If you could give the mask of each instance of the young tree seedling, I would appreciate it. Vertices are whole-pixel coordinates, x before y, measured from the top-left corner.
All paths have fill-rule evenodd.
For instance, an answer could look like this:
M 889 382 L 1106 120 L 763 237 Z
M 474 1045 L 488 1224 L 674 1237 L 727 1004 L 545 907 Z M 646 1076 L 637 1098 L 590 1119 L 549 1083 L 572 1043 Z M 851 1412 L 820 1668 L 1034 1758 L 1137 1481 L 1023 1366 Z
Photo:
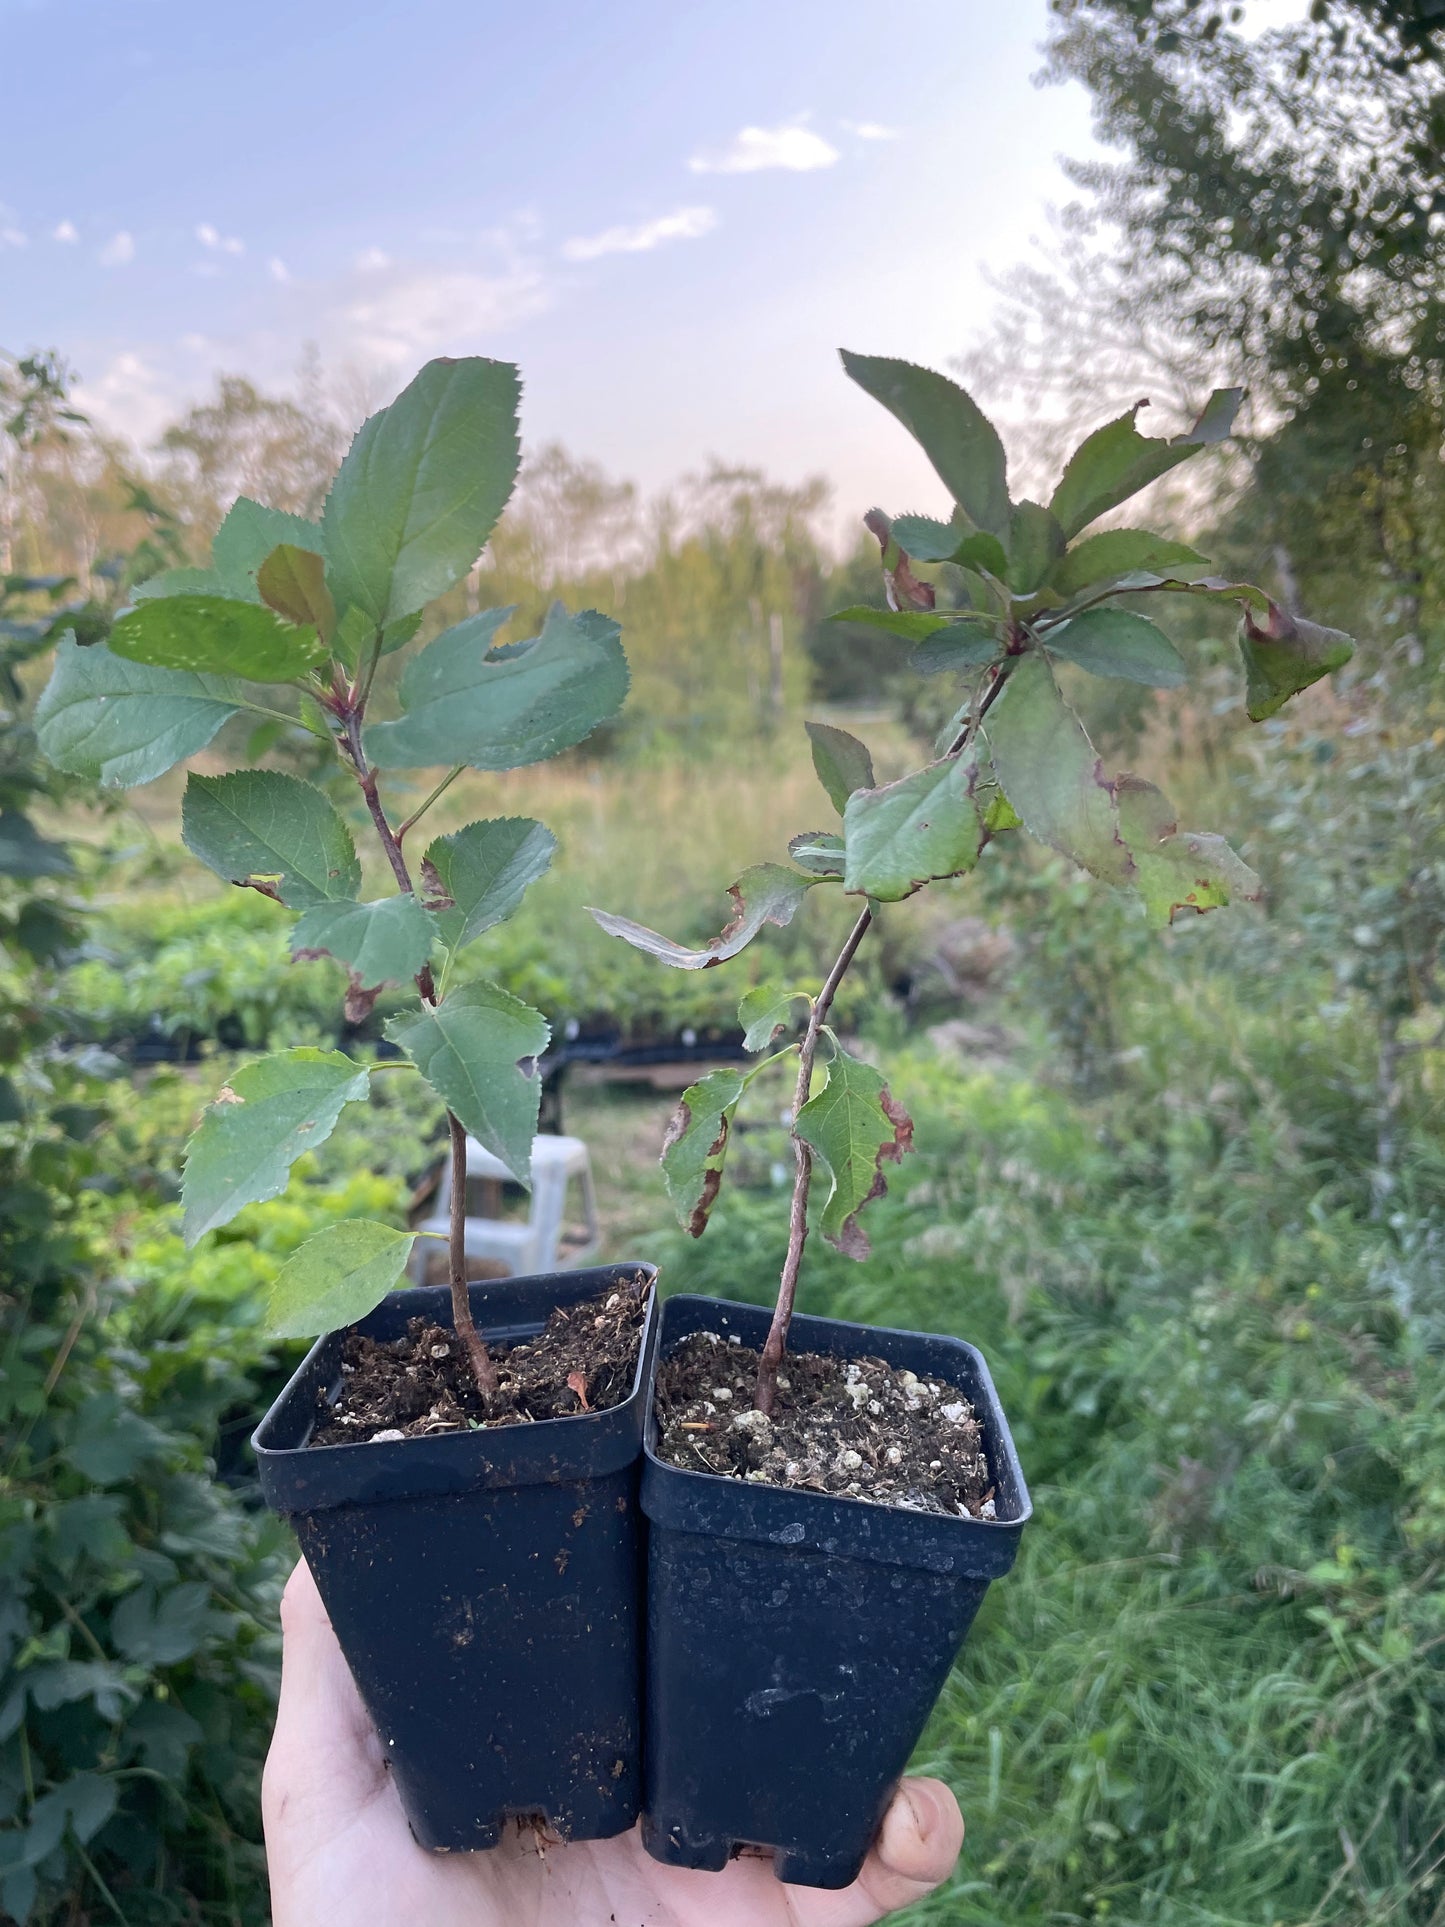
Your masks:
M 486 609 L 414 648 L 426 607 L 470 572 L 510 496 L 517 476 L 519 376 L 511 364 L 474 358 L 431 361 L 393 403 L 363 424 L 334 479 L 318 523 L 238 499 L 215 535 L 210 568 L 176 568 L 145 582 L 102 646 L 64 637 L 35 718 L 40 749 L 55 766 L 121 788 L 150 782 L 208 746 L 228 719 L 243 713 L 320 738 L 355 782 L 395 890 L 367 901 L 352 831 L 323 790 L 281 770 L 253 767 L 188 778 L 181 819 L 185 845 L 218 875 L 298 914 L 290 938 L 295 959 L 332 957 L 347 969 L 346 1018 L 360 1023 L 385 987 L 413 985 L 416 1002 L 388 1021 L 384 1031 L 446 1107 L 452 1169 L 449 1273 L 454 1323 L 483 1395 L 496 1389 L 495 1369 L 470 1313 L 464 1251 L 467 1135 L 475 1137 L 525 1185 L 539 1110 L 541 1058 L 551 1038 L 545 1017 L 491 981 L 461 977 L 457 959 L 480 935 L 513 914 L 557 847 L 549 830 L 530 818 L 485 819 L 433 840 L 416 863 L 407 843 L 418 822 L 464 769 L 503 771 L 534 764 L 578 744 L 622 707 L 629 675 L 614 621 L 553 605 L 535 638 L 499 642 L 512 608 Z M 295 1047 L 241 1067 L 207 1110 L 188 1148 L 183 1187 L 185 1240 L 192 1245 L 252 1203 L 280 1194 L 298 1157 L 326 1140 L 347 1104 L 365 1099 L 378 1069 L 341 1052 Z M 360 1319 L 402 1280 L 415 1238 L 384 1224 L 350 1220 L 317 1233 L 280 1270 L 267 1307 L 276 1336 L 308 1335 Z M 404 819 L 381 796 L 382 779 L 412 768 L 446 772 Z M 407 648 L 395 716 L 373 715 L 373 688 L 382 657 Z
M 1212 576 L 1206 559 L 1185 543 L 1129 526 L 1084 533 L 1153 481 L 1230 435 L 1242 393 L 1217 390 L 1192 428 L 1171 440 L 1141 436 L 1134 409 L 1091 434 L 1069 459 L 1048 505 L 1010 498 L 1002 439 L 968 394 L 947 377 L 897 360 L 844 353 L 845 372 L 898 418 L 920 444 L 956 504 L 949 520 L 869 512 L 865 523 L 880 542 L 887 609 L 847 608 L 834 620 L 871 625 L 912 645 L 917 669 L 960 675 L 968 694 L 939 741 L 936 761 L 879 786 L 869 748 L 843 729 L 809 722 L 813 761 L 843 829 L 803 833 L 788 844 L 793 863 L 751 867 L 730 888 L 734 914 L 719 938 L 692 949 L 609 912 L 592 911 L 602 928 L 677 969 L 712 969 L 735 957 L 768 925 L 787 926 L 812 889 L 840 889 L 863 906 L 819 992 L 767 985 L 748 992 L 738 1009 L 748 1051 L 768 1054 L 747 1071 L 715 1070 L 685 1092 L 664 1141 L 663 1176 L 684 1228 L 701 1236 L 721 1184 L 733 1119 L 747 1085 L 772 1063 L 797 1057 L 791 1126 L 794 1168 L 787 1251 L 756 1388 L 756 1408 L 771 1415 L 797 1293 L 815 1172 L 829 1182 L 817 1223 L 825 1239 L 854 1259 L 869 1255 L 858 1214 L 885 1190 L 883 1167 L 911 1149 L 914 1126 L 878 1071 L 845 1050 L 828 1020 L 839 986 L 882 907 L 972 870 L 992 838 L 1020 828 L 1106 882 L 1137 894 L 1152 924 L 1261 896 L 1260 881 L 1219 835 L 1180 829 L 1172 805 L 1156 785 L 1128 772 L 1110 774 L 1057 686 L 1055 663 L 1164 690 L 1183 684 L 1187 666 L 1160 626 L 1129 605 L 1135 598 L 1182 595 L 1239 605 L 1248 716 L 1258 722 L 1351 657 L 1350 638 L 1290 615 L 1257 587 Z M 915 563 L 949 564 L 957 606 L 940 610 L 935 586 L 915 573 Z M 771 1046 L 802 1020 L 802 1035 L 774 1053 Z M 821 1052 L 824 1083 L 813 1089 Z

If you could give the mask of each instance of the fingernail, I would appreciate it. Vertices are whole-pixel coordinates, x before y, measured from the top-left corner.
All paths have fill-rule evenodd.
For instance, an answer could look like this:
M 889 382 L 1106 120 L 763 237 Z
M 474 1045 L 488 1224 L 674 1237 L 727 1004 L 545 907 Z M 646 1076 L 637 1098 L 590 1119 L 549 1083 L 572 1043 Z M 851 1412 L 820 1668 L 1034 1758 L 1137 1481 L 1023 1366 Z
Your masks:
M 919 1840 L 926 1843 L 937 1827 L 942 1817 L 940 1804 L 932 1788 L 923 1782 L 904 1782 L 901 1790 L 913 1815 L 916 1833 Z

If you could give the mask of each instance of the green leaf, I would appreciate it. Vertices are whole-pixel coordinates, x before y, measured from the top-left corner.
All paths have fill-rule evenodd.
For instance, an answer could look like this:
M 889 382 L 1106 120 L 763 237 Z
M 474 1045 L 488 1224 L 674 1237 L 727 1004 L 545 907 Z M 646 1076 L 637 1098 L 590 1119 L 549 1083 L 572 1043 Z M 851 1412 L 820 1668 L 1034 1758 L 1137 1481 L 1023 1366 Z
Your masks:
M 160 668 L 235 675 L 257 682 L 285 682 L 299 676 L 325 656 L 325 648 L 313 629 L 294 626 L 261 605 L 225 597 L 189 595 L 141 603 L 119 618 L 110 631 L 109 648 L 118 657 Z
M 849 797 L 856 789 L 874 787 L 875 777 L 871 753 L 861 741 L 846 731 L 827 724 L 807 722 L 805 728 L 810 741 L 814 766 L 821 783 L 841 816 Z
M 320 555 L 291 544 L 282 544 L 270 553 L 257 571 L 256 586 L 264 603 L 292 623 L 313 627 L 323 640 L 330 637 L 335 627 L 336 612 L 325 578 L 325 565 Z
M 1147 438 L 1139 435 L 1135 422 L 1143 402 L 1089 436 L 1069 461 L 1050 506 L 1069 539 L 1099 517 L 1210 444 L 1227 437 L 1243 394 L 1240 389 L 1217 390 L 1192 430 L 1174 439 Z
M 304 909 L 320 902 L 354 900 L 362 876 L 351 834 L 330 801 L 314 787 L 290 775 L 272 771 L 241 771 L 217 777 L 190 774 L 183 801 L 182 836 L 187 848 L 222 878 L 260 891 L 291 908 Z
M 210 743 L 223 723 L 242 705 L 243 697 L 234 685 L 220 678 L 154 668 L 126 661 L 99 644 L 82 649 L 68 633 L 58 643 L 52 676 L 36 707 L 35 722 L 39 750 L 54 767 L 96 780 L 106 787 L 125 788 L 150 782 Z
M 1025 499 L 1013 507 L 1009 529 L 1007 579 L 1010 589 L 1018 596 L 1030 596 L 1046 581 L 1065 549 L 1064 531 L 1050 510 Z
M 630 678 L 615 622 L 591 610 L 572 616 L 557 602 L 549 611 L 539 638 L 488 660 L 493 635 L 510 610 L 493 611 L 467 620 L 437 638 L 408 663 L 401 680 L 402 719 L 374 724 L 366 732 L 366 749 L 376 767 L 390 768 L 462 763 L 479 769 L 508 770 L 539 762 L 579 743 L 622 708 Z
M 974 792 L 978 776 L 977 762 L 956 755 L 945 758 L 888 785 L 851 796 L 844 816 L 847 859 L 844 890 L 882 901 L 898 901 L 908 897 L 930 880 L 958 875 L 973 868 L 983 845 L 983 827 Z
M 517 418 L 520 384 L 516 368 L 507 363 L 471 357 L 430 361 L 391 405 L 372 416 L 359 431 L 332 485 L 322 514 L 330 583 L 338 607 L 358 606 L 377 628 L 415 612 L 458 582 L 474 564 L 511 494 L 519 463 Z
M 424 903 L 435 913 L 443 941 L 453 950 L 464 946 L 514 914 L 527 888 L 548 870 L 557 846 L 555 836 L 541 824 L 527 817 L 477 821 L 456 832 L 433 840 L 424 857 L 421 874 Z
M 1346 633 L 1293 617 L 1271 601 L 1263 622 L 1257 624 L 1250 609 L 1246 607 L 1239 641 L 1247 675 L 1247 712 L 1252 721 L 1262 721 L 1278 712 L 1292 696 L 1344 666 L 1353 657 L 1354 642 Z
M 152 1586 L 143 1585 L 126 1595 L 117 1606 L 111 1620 L 111 1633 L 118 1652 L 133 1663 L 153 1667 L 175 1665 L 195 1654 L 204 1641 L 210 1622 L 210 1589 L 204 1582 L 189 1582 L 172 1587 L 158 1598 Z
M 701 1236 L 719 1189 L 733 1117 L 746 1083 L 745 1074 L 729 1069 L 715 1069 L 685 1091 L 669 1123 L 662 1148 L 661 1161 L 665 1185 L 681 1225 L 694 1237 Z
M 0 1073 L 0 1125 L 9 1125 L 23 1122 L 26 1115 L 25 1104 L 13 1079 L 7 1074 Z
M 235 501 L 217 532 L 212 545 L 212 569 L 230 593 L 255 603 L 261 599 L 256 576 L 263 562 L 279 546 L 285 544 L 325 555 L 325 539 L 321 526 L 296 515 L 273 509 L 243 496 Z
M 824 1238 L 847 1256 L 861 1260 L 869 1256 L 869 1241 L 857 1221 L 860 1210 L 887 1191 L 881 1165 L 899 1161 L 912 1146 L 913 1124 L 906 1111 L 894 1101 L 881 1074 L 838 1047 L 830 1064 L 825 1088 L 798 1111 L 794 1129 L 831 1174 L 832 1185 L 819 1221 Z
M 532 1141 L 536 1132 L 541 1084 L 537 1061 L 550 1041 L 550 1027 L 540 1013 L 495 985 L 481 980 L 454 989 L 438 1006 L 396 1017 L 386 1025 L 386 1036 L 403 1048 L 439 1096 L 472 1135 L 505 1164 L 520 1183 L 530 1183 Z
M 55 877 L 71 874 L 74 866 L 65 848 L 60 844 L 41 836 L 29 819 L 20 811 L 0 809 L 0 875 L 23 878 Z
M 176 596 L 204 595 L 224 597 L 233 593 L 224 578 L 214 570 L 185 567 L 161 572 L 131 589 L 131 600 L 136 603 Z
M 749 990 L 741 1000 L 738 1009 L 738 1018 L 744 1029 L 744 1047 L 752 1053 L 767 1049 L 781 1032 L 793 1023 L 795 1005 L 801 1003 L 808 1005 L 812 1002 L 805 991 L 785 989 L 775 985 L 761 985 Z
M 1017 660 L 999 700 L 994 703 L 984 724 L 1000 786 L 1029 833 L 1107 881 L 1122 885 L 1132 878 L 1135 865 L 1121 837 L 1112 789 L 1082 724 L 1061 698 L 1046 658 L 1031 652 Z
M 808 832 L 792 838 L 788 844 L 789 853 L 799 867 L 820 878 L 838 878 L 844 874 L 845 860 L 845 847 L 842 839 L 835 834 L 820 832 Z
M 967 527 L 926 516 L 904 515 L 892 521 L 891 530 L 893 538 L 903 550 L 915 560 L 927 563 L 953 560 L 959 547 L 970 531 Z
M 368 1072 L 343 1054 L 301 1046 L 240 1067 L 207 1110 L 188 1147 L 182 1188 L 185 1242 L 190 1247 L 208 1232 L 230 1221 L 244 1205 L 276 1197 L 285 1190 L 294 1160 L 328 1139 L 346 1103 L 365 1099 L 369 1091 Z
M 911 665 L 916 671 L 926 676 L 942 673 L 955 673 L 990 663 L 1000 657 L 1003 645 L 997 632 L 987 626 L 966 621 L 955 621 L 920 645 L 913 653 Z
M 327 903 L 315 905 L 300 917 L 290 938 L 294 961 L 329 955 L 347 967 L 353 987 L 359 992 L 374 991 L 386 985 L 407 983 L 427 964 L 438 933 L 435 921 L 412 894 L 404 893 L 370 903 Z
M 1146 618 L 1117 607 L 1097 606 L 1042 634 L 1046 650 L 1096 675 L 1121 678 L 1156 688 L 1177 688 L 1187 680 L 1187 666 L 1163 631 Z
M 276 1338 L 307 1337 L 353 1324 L 364 1317 L 400 1284 L 415 1240 L 414 1235 L 371 1221 L 350 1220 L 330 1225 L 307 1240 L 278 1272 L 269 1294 L 265 1318 L 267 1333 Z
M 114 1391 L 106 1390 L 87 1395 L 78 1407 L 68 1443 L 61 1456 L 90 1482 L 104 1486 L 131 1481 L 141 1466 L 163 1462 L 175 1454 L 175 1438 L 147 1420 L 120 1399 Z
M 819 881 L 774 864 L 751 866 L 729 889 L 734 915 L 719 936 L 701 949 L 690 949 L 627 919 L 590 907 L 590 913 L 601 928 L 673 967 L 694 970 L 716 966 L 739 954 L 768 923 L 782 928 L 791 922 L 807 893 Z
M 364 611 L 353 606 L 346 609 L 339 619 L 331 640 L 333 654 L 350 667 L 355 667 L 364 651 L 369 653 L 378 633 L 376 626 Z M 416 613 L 386 625 L 381 631 L 381 655 L 386 655 L 410 642 L 420 630 L 423 615 Z
M 938 632 L 955 624 L 959 618 L 950 615 L 924 612 L 881 610 L 861 605 L 855 605 L 828 616 L 827 620 L 840 623 L 847 622 L 880 629 L 890 634 L 915 643 L 924 642 Z
M 980 532 L 972 535 L 960 543 L 953 559 L 956 564 L 969 572 L 977 571 L 1002 583 L 1006 578 L 1008 566 L 1007 556 L 1003 543 L 992 534 Z M 977 606 L 987 606 L 986 602 Z
M 1202 914 L 1238 899 L 1257 902 L 1263 894 L 1260 879 L 1218 835 L 1179 830 L 1169 800 L 1151 783 L 1127 773 L 1118 777 L 1115 787 L 1121 831 L 1132 852 L 1137 872 L 1134 882 L 1152 923 L 1166 927 L 1180 910 Z
M 1134 572 L 1147 572 L 1163 576 L 1196 566 L 1208 568 L 1207 559 L 1184 543 L 1136 529 L 1114 529 L 1092 535 L 1069 550 L 1054 569 L 1049 583 L 1065 600 Z
M 1009 529 L 1010 507 L 1007 488 L 1005 451 L 996 430 L 962 388 L 943 375 L 893 358 L 861 356 L 844 350 L 841 357 L 846 373 L 894 414 L 920 444 L 956 502 L 976 527 L 1005 540 Z

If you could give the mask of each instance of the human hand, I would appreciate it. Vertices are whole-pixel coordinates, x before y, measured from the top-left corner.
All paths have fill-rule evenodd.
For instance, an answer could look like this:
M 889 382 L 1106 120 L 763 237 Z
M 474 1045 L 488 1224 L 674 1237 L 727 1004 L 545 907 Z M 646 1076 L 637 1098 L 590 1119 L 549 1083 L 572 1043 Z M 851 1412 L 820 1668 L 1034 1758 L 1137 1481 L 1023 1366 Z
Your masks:
M 637 1830 L 610 1840 L 542 1848 L 524 1833 L 510 1833 L 496 1849 L 475 1854 L 433 1855 L 418 1847 L 410 1834 L 393 1781 L 305 1561 L 297 1565 L 282 1600 L 283 1674 L 278 1717 L 263 1781 L 263 1808 L 274 1927 L 310 1927 L 329 1919 L 354 1927 L 637 1927 L 865 1927 L 922 1898 L 950 1875 L 961 1844 L 963 1824 L 951 1790 L 936 1780 L 904 1780 L 857 1883 L 840 1893 L 781 1885 L 764 1859 L 737 1859 L 719 1874 L 667 1868 L 646 1855 Z

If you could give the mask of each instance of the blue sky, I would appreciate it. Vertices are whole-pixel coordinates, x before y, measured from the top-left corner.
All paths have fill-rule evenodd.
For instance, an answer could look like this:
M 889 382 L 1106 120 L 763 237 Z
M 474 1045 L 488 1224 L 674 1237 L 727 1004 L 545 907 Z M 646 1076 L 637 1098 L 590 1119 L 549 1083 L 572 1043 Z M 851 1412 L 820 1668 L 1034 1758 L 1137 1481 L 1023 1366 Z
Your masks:
M 493 0 L 251 0 L 244 7 L 183 0 L 0 0 L 0 63 L 11 77 L 0 157 L 0 345 L 59 347 L 83 372 L 87 404 L 106 422 L 143 440 L 223 367 L 289 386 L 306 342 L 317 343 L 326 369 L 356 369 L 379 401 L 432 353 L 481 352 L 519 360 L 526 380 L 525 433 L 533 443 L 554 437 L 651 490 L 710 456 L 759 462 L 784 479 L 827 473 L 849 519 L 876 498 L 895 508 L 936 506 L 940 491 L 899 430 L 841 377 L 834 352 L 839 344 L 942 364 L 981 332 L 992 300 L 983 271 L 1005 274 L 1047 230 L 1047 207 L 1070 197 L 1057 157 L 1094 152 L 1082 92 L 1034 87 L 1045 0 L 610 0 L 497 5 Z

